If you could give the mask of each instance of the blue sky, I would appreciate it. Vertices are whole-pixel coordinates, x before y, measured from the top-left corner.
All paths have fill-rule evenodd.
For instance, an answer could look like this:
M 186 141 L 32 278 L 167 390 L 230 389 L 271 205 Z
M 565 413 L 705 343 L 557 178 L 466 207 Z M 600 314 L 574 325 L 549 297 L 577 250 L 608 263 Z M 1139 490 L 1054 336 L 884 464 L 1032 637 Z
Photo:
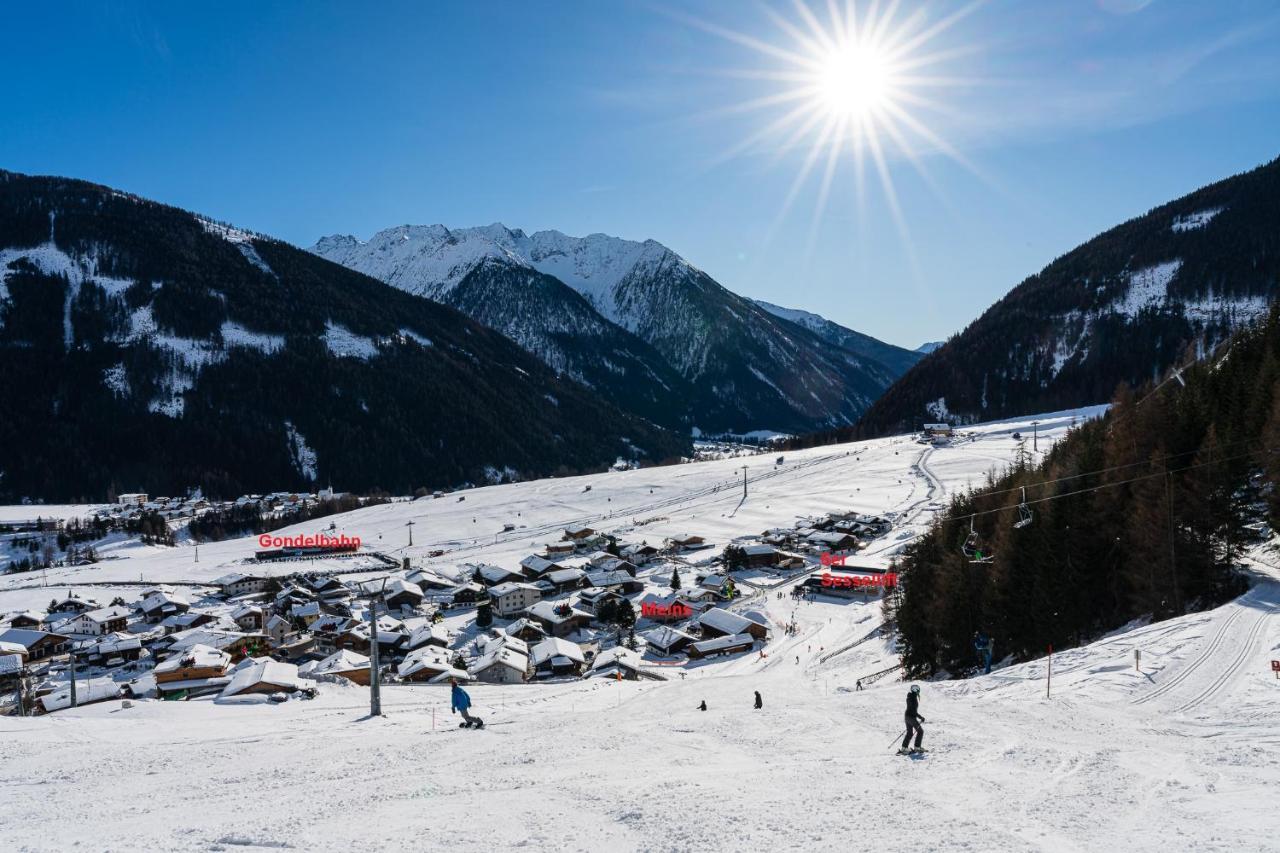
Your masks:
M 361 236 L 401 223 L 487 224 L 658 239 L 738 293 L 808 310 L 909 347 L 956 332 L 1027 275 L 1094 234 L 1194 188 L 1280 156 L 1280 7 L 1269 0 L 1215 3 L 1119 0 L 901 4 L 885 32 L 924 32 L 963 9 L 966 13 L 905 55 L 933 59 L 921 68 L 931 105 L 909 107 L 927 133 L 885 142 L 883 162 L 900 214 L 896 216 L 878 171 L 865 168 L 860 188 L 853 152 L 839 147 L 822 204 L 826 148 L 806 181 L 795 186 L 815 139 L 776 132 L 743 146 L 790 106 L 738 107 L 785 92 L 794 85 L 773 78 L 787 63 L 761 44 L 803 54 L 804 15 L 792 2 L 438 2 L 427 3 L 28 4 L 5 12 L 10 36 L 0 57 L 6 104 L 0 115 L 0 169 L 88 178 L 305 245 L 335 231 Z M 820 27 L 829 22 L 827 0 L 808 4 Z M 856 12 L 865 21 L 873 6 L 858 2 Z

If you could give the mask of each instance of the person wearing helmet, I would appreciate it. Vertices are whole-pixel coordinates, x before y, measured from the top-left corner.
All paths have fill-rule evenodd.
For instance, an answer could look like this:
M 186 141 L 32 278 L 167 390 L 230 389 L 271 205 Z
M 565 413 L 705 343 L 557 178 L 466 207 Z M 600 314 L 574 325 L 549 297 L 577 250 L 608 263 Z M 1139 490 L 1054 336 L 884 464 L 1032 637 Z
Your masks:
M 922 751 L 923 730 L 920 724 L 924 719 L 918 712 L 920 689 L 919 685 L 912 685 L 907 696 L 907 704 L 904 717 L 906 725 L 906 732 L 899 753 L 904 754 Z M 913 731 L 915 735 L 914 748 L 909 749 Z
M 468 693 L 460 686 L 456 678 L 452 677 L 448 680 L 451 686 L 451 711 L 455 713 L 461 713 L 464 721 L 459 727 L 474 728 L 483 728 L 484 724 L 482 719 L 470 715 L 468 711 L 471 705 L 471 700 Z

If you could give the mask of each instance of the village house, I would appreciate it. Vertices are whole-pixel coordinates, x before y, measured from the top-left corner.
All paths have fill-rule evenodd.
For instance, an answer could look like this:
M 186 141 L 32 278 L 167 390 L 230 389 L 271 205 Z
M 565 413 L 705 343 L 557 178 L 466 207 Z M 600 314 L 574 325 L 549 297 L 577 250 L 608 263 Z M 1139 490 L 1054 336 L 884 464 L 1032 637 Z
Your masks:
M 783 555 L 769 544 L 755 544 L 742 547 L 743 557 L 742 568 L 761 568 L 775 566 Z
M 70 637 L 60 634 L 28 629 L 11 628 L 0 633 L 0 642 L 21 646 L 25 651 L 24 656 L 29 663 L 64 654 L 70 650 Z
M 684 649 L 695 641 L 692 636 L 668 625 L 662 625 L 641 634 L 649 648 L 663 655 L 672 655 Z
M 641 655 L 623 646 L 616 646 L 600 653 L 594 658 L 588 671 L 587 677 L 599 677 L 634 681 L 643 678 L 655 680 L 665 680 L 664 677 L 643 671 L 641 667 Z
M 299 676 L 312 677 L 325 675 L 342 677 L 357 684 L 366 686 L 370 683 L 371 675 L 370 659 L 364 655 L 347 650 L 340 650 L 317 662 L 312 663 L 299 668 Z
M 96 600 L 83 597 L 69 590 L 67 594 L 63 599 L 53 602 L 49 609 L 50 617 L 57 614 L 63 615 L 83 613 L 101 607 Z
M 81 706 L 119 698 L 121 689 L 120 685 L 111 678 L 90 678 L 76 681 L 76 705 Z M 66 686 L 37 698 L 37 711 L 47 713 L 71 707 L 70 687 Z
M 507 582 L 493 587 L 489 590 L 489 595 L 492 602 L 495 615 L 504 618 L 512 618 L 522 613 L 541 599 L 540 590 L 532 584 Z
M 555 603 L 548 601 L 541 601 L 526 609 L 526 616 L 542 625 L 551 636 L 566 637 L 576 631 L 590 626 L 592 614 L 577 609 L 565 602 Z
M 600 605 L 608 599 L 618 603 L 623 598 L 617 591 L 596 587 L 590 587 L 580 591 L 578 599 L 581 606 L 594 615 L 598 615 Z
M 397 667 L 397 675 L 401 681 L 412 682 L 441 682 L 453 677 L 461 681 L 472 681 L 472 675 L 464 670 L 454 668 L 449 651 L 435 646 L 426 646 L 409 653 Z
M 733 596 L 734 587 L 730 578 L 720 574 L 710 574 L 698 580 L 698 587 L 711 593 L 723 600 L 727 600 Z
M 589 527 L 583 526 L 576 526 L 566 528 L 563 535 L 563 539 L 575 542 L 582 542 L 592 537 L 596 534 L 595 530 Z
M 387 583 L 384 594 L 384 601 L 387 608 L 392 610 L 401 609 L 416 609 L 421 603 L 424 596 L 422 590 L 416 585 L 397 578 Z
M 186 691 L 188 695 L 221 691 L 230 681 L 227 674 L 231 661 L 231 655 L 222 650 L 201 644 L 197 644 L 158 663 L 153 672 L 157 690 L 161 694 Z
M 719 608 L 714 608 L 699 616 L 697 622 L 701 629 L 704 638 L 747 634 L 756 640 L 766 640 L 768 627 L 738 614 Z
M 131 613 L 130 608 L 123 606 L 114 606 L 83 612 L 58 624 L 59 629 L 65 633 L 83 636 L 99 636 L 125 630 Z
M 233 572 L 215 579 L 212 583 L 220 588 L 222 595 L 229 598 L 241 595 L 267 592 L 270 582 L 268 578 L 260 576 L 242 574 Z
M 476 680 L 487 683 L 520 683 L 526 680 L 529 672 L 529 659 L 505 644 L 497 646 L 486 652 L 469 668 L 469 672 Z
M 545 629 L 538 623 L 525 618 L 521 618 L 513 622 L 504 629 L 504 633 L 528 643 L 535 643 L 543 639 L 547 636 Z
M 580 568 L 564 568 L 545 573 L 542 579 L 550 585 L 555 593 L 561 593 L 581 588 L 586 584 L 587 574 Z
M 536 580 L 551 572 L 565 567 L 539 555 L 530 555 L 521 560 L 520 564 L 523 575 L 522 579 Z
M 576 550 L 576 544 L 572 541 L 567 542 L 549 543 L 544 546 L 544 553 L 547 558 L 555 558 L 573 555 Z
M 304 682 L 298 674 L 298 666 L 277 661 L 264 657 L 247 658 L 239 663 L 230 673 L 230 681 L 219 694 L 220 698 L 253 694 L 269 694 L 277 692 L 292 692 L 304 686 Z
M 635 566 L 642 566 L 648 564 L 658 553 L 658 549 L 645 543 L 635 544 L 625 545 L 619 548 L 620 555 Z
M 452 590 L 456 583 L 438 574 L 424 569 L 417 569 L 407 575 L 406 580 L 415 584 L 427 595 L 438 592 Z
M 728 655 L 749 651 L 754 647 L 755 638 L 750 634 L 744 634 L 718 636 L 690 644 L 687 648 L 687 654 L 690 659 L 701 659 L 709 657 Z
M 591 587 L 615 590 L 627 595 L 642 592 L 644 588 L 644 583 L 638 580 L 631 574 L 626 571 L 617 569 L 604 571 L 592 572 L 587 575 L 587 580 Z
M 187 612 L 190 608 L 190 603 L 183 597 L 167 589 L 156 589 L 148 592 L 138 604 L 138 609 L 146 620 L 152 622 L 158 622 L 169 616 Z
M 702 536 L 687 534 L 687 535 L 671 537 L 667 539 L 668 546 L 673 550 L 681 551 L 694 550 L 705 547 L 705 540 Z
M 179 613 L 165 618 L 156 626 L 166 635 L 193 628 L 200 627 L 211 624 L 217 621 L 218 617 L 212 613 L 204 611 L 190 610 L 184 613 Z
M 806 537 L 806 541 L 813 547 L 830 551 L 837 551 L 857 548 L 858 542 L 856 537 L 846 533 L 817 531 L 810 534 Z
M 519 582 L 531 576 L 510 570 L 500 566 L 489 564 L 484 564 L 477 567 L 473 575 L 473 579 L 490 588 L 504 583 Z
M 414 629 L 403 648 L 407 651 L 415 650 L 429 645 L 447 649 L 449 645 L 449 633 L 443 625 L 435 624 L 426 624 Z
M 34 611 L 24 611 L 12 615 L 7 621 L 7 627 L 39 630 L 45 619 L 44 614 Z
M 86 648 L 79 650 L 77 654 L 90 664 L 112 667 L 139 660 L 143 651 L 141 638 L 123 633 L 114 633 L 103 637 Z
M 264 610 L 261 606 L 250 604 L 242 604 L 232 611 L 231 618 L 241 629 L 247 632 L 257 632 L 263 628 Z
M 560 638 L 552 637 L 543 640 L 530 649 L 530 659 L 536 675 L 542 677 L 580 675 L 585 667 L 586 661 L 582 649 L 576 643 Z

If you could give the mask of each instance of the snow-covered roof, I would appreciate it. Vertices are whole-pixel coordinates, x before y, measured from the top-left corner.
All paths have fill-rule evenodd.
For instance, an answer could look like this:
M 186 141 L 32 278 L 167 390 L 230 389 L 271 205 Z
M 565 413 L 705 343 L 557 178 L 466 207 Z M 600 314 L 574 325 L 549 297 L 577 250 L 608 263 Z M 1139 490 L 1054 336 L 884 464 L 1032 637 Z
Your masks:
M 410 582 L 403 579 L 397 578 L 387 584 L 385 590 L 385 597 L 391 597 L 406 594 L 419 598 L 423 598 L 423 591 L 418 585 Z
M 531 652 L 532 663 L 537 666 L 552 658 L 562 657 L 580 664 L 585 663 L 585 657 L 579 645 L 565 639 L 552 637 L 541 641 L 532 647 Z
M 497 636 L 484 636 L 477 638 L 477 647 L 483 653 L 487 653 L 497 648 L 502 647 L 512 648 L 519 653 L 526 656 L 529 654 L 529 645 L 523 640 L 511 634 L 502 633 Z
M 532 584 L 513 582 L 504 582 L 495 586 L 490 589 L 490 595 L 496 597 L 501 597 L 522 590 L 538 590 L 538 587 Z
M 220 693 L 220 697 L 230 697 L 250 689 L 261 683 L 287 690 L 297 689 L 302 686 L 302 680 L 299 676 L 297 666 L 263 657 L 246 659 L 233 670 L 231 680 Z
M 43 638 L 52 635 L 48 632 L 33 629 L 9 628 L 0 634 L 0 641 L 15 643 L 21 646 L 25 649 L 29 649 Z
M 471 666 L 469 671 L 473 674 L 477 674 L 497 665 L 505 666 L 523 673 L 528 671 L 528 658 L 504 644 L 485 653 L 476 663 Z
M 539 555 L 531 555 L 521 560 L 520 565 L 525 568 L 536 573 L 541 573 L 549 570 L 557 564 Z
M 158 674 L 173 672 L 186 668 L 205 668 L 224 669 L 230 662 L 230 655 L 220 649 L 201 644 L 195 644 L 157 664 L 154 671 Z
M 129 607 L 119 606 L 101 608 L 85 612 L 82 616 L 85 618 L 98 623 L 106 622 L 121 618 L 127 618 L 131 612 Z
M 445 649 L 433 646 L 426 646 L 409 653 L 396 669 L 401 678 L 410 676 L 425 670 L 452 675 L 461 679 L 470 679 L 469 674 L 452 666 L 452 659 L 449 652 Z
M 649 644 L 662 649 L 668 649 L 682 640 L 692 642 L 694 638 L 688 634 L 670 626 L 663 625 L 640 634 Z
M 759 624 L 738 614 L 719 608 L 712 608 L 698 618 L 698 623 L 712 628 L 726 634 L 734 634 L 745 633 L 751 627 L 758 627 Z
M 326 674 L 346 672 L 370 668 L 370 658 L 350 650 L 340 650 L 323 659 L 310 669 L 310 674 Z
M 565 568 L 548 572 L 544 578 L 554 584 L 560 584 L 578 581 L 587 576 L 581 568 Z
M 613 666 L 638 671 L 641 665 L 641 655 L 621 645 L 601 652 L 594 659 L 590 667 L 590 672 L 595 673 L 607 667 Z
M 410 636 L 408 647 L 416 648 L 434 640 L 447 646 L 449 641 L 449 632 L 443 625 L 435 624 L 427 624 L 416 628 Z
M 754 643 L 754 638 L 749 634 L 744 633 L 735 635 L 726 635 L 694 643 L 692 647 L 701 652 L 706 652 L 741 645 L 749 645 Z
M 531 629 L 541 635 L 545 635 L 545 630 L 540 623 L 522 617 L 509 625 L 504 629 L 506 634 L 513 636 L 527 630 Z
M 17 654 L 0 654 L 0 676 L 11 676 L 20 673 L 23 667 L 23 659 L 21 655 Z
M 773 546 L 765 544 L 755 544 L 742 547 L 742 550 L 746 556 L 771 556 L 778 552 Z
M 532 617 L 540 618 L 552 623 L 560 623 L 572 618 L 590 619 L 590 614 L 572 607 L 567 615 L 558 614 L 555 609 L 561 606 L 564 602 L 541 601 L 525 610 L 527 614 Z

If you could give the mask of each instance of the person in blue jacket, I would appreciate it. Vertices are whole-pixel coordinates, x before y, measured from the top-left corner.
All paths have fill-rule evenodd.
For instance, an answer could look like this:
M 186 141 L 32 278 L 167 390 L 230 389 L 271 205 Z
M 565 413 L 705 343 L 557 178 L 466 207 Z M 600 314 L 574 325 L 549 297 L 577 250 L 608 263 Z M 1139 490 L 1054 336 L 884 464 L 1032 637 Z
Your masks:
M 451 712 L 461 713 L 464 721 L 460 726 L 467 727 L 483 728 L 484 724 L 482 719 L 469 715 L 468 710 L 472 704 L 468 693 L 459 685 L 456 678 L 451 678 Z
M 974 639 L 974 646 L 980 665 L 984 667 L 984 674 L 990 674 L 993 648 L 993 640 L 980 632 L 975 632 Z

